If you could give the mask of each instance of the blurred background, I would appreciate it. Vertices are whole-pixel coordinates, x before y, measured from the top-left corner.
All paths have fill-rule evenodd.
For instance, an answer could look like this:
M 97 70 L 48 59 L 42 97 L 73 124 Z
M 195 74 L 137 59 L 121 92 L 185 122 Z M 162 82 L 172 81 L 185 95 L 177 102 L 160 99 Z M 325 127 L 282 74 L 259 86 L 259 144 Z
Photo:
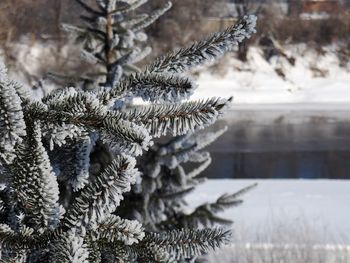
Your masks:
M 245 205 L 227 214 L 236 219 L 238 244 L 255 243 L 256 247 L 236 246 L 227 252 L 225 262 L 350 262 L 350 215 L 349 211 L 350 193 L 350 72 L 350 0 L 173 0 L 173 8 L 152 26 L 147 29 L 153 52 L 143 63 L 147 63 L 163 53 L 186 45 L 192 41 L 200 39 L 212 32 L 222 30 L 231 25 L 241 16 L 248 13 L 255 13 L 258 17 L 257 33 L 248 41 L 242 44 L 219 61 L 196 70 L 193 74 L 200 86 L 192 98 L 198 99 L 216 96 L 234 96 L 233 106 L 225 116 L 210 129 L 228 126 L 228 131 L 215 143 L 209 147 L 214 162 L 202 175 L 215 179 L 224 179 L 204 186 L 189 198 L 193 204 L 216 197 L 224 190 L 231 191 L 247 185 L 250 181 L 259 183 L 259 187 L 246 196 Z M 55 72 L 81 74 L 88 67 L 80 62 L 79 49 L 60 29 L 61 22 L 79 24 L 79 18 L 83 10 L 73 0 L 0 0 L 0 56 L 10 68 L 10 73 L 32 89 L 37 97 L 48 91 L 38 84 L 48 72 Z M 294 249 L 289 256 L 281 253 L 281 247 L 265 246 L 277 241 L 281 244 L 300 243 L 305 245 Z M 146 12 L 164 4 L 165 0 L 151 0 L 143 7 Z M 274 252 L 276 261 L 263 261 L 264 257 L 270 257 Z M 336 244 L 336 247 L 318 246 L 320 244 Z M 303 259 L 296 261 L 294 255 L 298 255 Z M 213 261 L 217 260 L 213 254 Z

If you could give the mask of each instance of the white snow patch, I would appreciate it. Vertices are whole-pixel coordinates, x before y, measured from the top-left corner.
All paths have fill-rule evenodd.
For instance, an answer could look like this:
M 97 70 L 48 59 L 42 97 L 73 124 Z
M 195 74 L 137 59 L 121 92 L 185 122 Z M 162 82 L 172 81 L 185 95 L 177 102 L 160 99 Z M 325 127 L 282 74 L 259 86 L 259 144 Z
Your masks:
M 323 243 L 339 240 L 350 242 L 350 212 L 349 208 L 350 198 L 350 180 L 275 180 L 238 180 L 226 179 L 224 180 L 210 180 L 199 186 L 187 199 L 190 205 L 195 207 L 205 202 L 215 201 L 222 193 L 232 193 L 256 182 L 258 183 L 258 187 L 245 194 L 242 198 L 244 202 L 241 206 L 230 209 L 220 214 L 220 216 L 234 220 L 234 229 L 245 229 L 245 234 L 248 239 L 256 237 L 256 235 L 269 228 L 274 228 L 279 225 L 286 224 L 285 227 L 291 229 L 293 224 L 298 225 L 301 223 L 310 224 L 318 232 L 323 232 L 327 229 L 327 235 L 319 235 L 323 240 L 317 240 Z
M 319 54 L 314 49 L 309 49 L 303 45 L 287 47 L 286 52 L 287 54 L 296 58 L 295 66 L 291 65 L 285 57 L 273 57 L 269 63 L 264 59 L 262 50 L 256 47 L 252 47 L 248 56 L 248 62 L 244 64 L 233 58 L 228 61 L 228 71 L 224 76 L 214 75 L 207 71 L 200 74 L 198 81 L 199 87 L 192 98 L 197 99 L 220 96 L 223 97 L 234 96 L 234 103 L 239 104 L 274 104 L 339 103 L 346 103 L 350 102 L 350 73 L 349 68 L 341 67 L 335 51 L 336 47 L 327 47 L 324 54 Z M 286 75 L 284 79 L 276 73 L 276 68 L 281 69 Z M 324 73 L 325 77 L 317 76 L 320 72 Z

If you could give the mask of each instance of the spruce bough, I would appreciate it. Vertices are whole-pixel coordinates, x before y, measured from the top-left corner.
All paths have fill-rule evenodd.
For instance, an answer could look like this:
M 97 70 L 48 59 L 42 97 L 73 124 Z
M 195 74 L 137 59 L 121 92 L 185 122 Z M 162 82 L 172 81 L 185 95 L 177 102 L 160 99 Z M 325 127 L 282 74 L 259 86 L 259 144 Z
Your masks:
M 188 98 L 196 85 L 182 74 L 193 67 L 218 57 L 254 32 L 255 16 L 246 16 L 234 26 L 223 32 L 217 33 L 202 41 L 159 58 L 144 70 L 136 73 L 120 74 L 120 70 L 134 68 L 127 64 L 132 56 L 130 52 L 116 56 L 113 51 L 122 35 L 112 25 L 117 24 L 119 18 L 147 1 L 117 1 L 97 0 L 98 9 L 94 9 L 79 0 L 89 14 L 85 19 L 89 23 L 100 22 L 101 29 L 90 28 L 89 32 L 103 41 L 102 50 L 89 49 L 91 43 L 84 41 L 83 54 L 107 65 L 102 81 L 93 83 L 93 89 L 73 88 L 60 89 L 34 102 L 20 84 L 9 79 L 5 67 L 0 66 L 0 171 L 6 182 L 0 193 L 0 230 L 1 260 L 7 262 L 175 262 L 196 257 L 226 243 L 230 236 L 230 232 L 219 228 L 193 229 L 167 229 L 163 231 L 152 232 L 139 221 L 126 219 L 118 215 L 117 209 L 125 196 L 142 176 L 137 167 L 136 158 L 151 147 L 155 138 L 169 133 L 177 137 L 206 127 L 220 117 L 230 100 L 214 98 L 203 101 L 180 102 L 183 98 Z M 90 172 L 90 153 L 97 142 L 104 142 L 112 152 L 113 160 L 99 174 L 92 176 Z M 171 4 L 151 15 L 135 18 L 127 23 L 129 37 L 133 32 L 142 30 L 169 8 Z M 138 97 L 148 102 L 146 106 L 117 107 L 117 105 L 131 97 Z M 73 32 L 86 32 L 82 29 L 70 27 Z

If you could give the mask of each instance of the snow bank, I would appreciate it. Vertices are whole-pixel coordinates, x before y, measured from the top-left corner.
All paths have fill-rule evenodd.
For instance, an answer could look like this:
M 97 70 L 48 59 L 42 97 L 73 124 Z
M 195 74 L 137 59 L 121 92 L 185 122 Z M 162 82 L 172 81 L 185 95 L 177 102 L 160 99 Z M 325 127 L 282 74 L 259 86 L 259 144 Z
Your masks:
M 279 240 L 288 243 L 297 241 L 295 240 L 287 240 L 287 232 L 290 234 L 297 233 L 300 235 L 305 231 L 306 236 L 311 227 L 315 233 L 320 236 L 315 237 L 317 243 L 325 243 L 344 242 L 349 244 L 350 240 L 350 212 L 349 208 L 350 198 L 350 181 L 324 180 L 275 180 L 210 180 L 197 188 L 195 192 L 189 196 L 187 200 L 190 205 L 196 206 L 205 202 L 214 200 L 224 193 L 232 193 L 248 185 L 258 182 L 258 187 L 249 192 L 243 197 L 244 201 L 243 205 L 225 211 L 222 215 L 235 221 L 234 228 L 241 237 L 235 237 L 245 241 L 256 241 L 257 236 L 266 235 L 275 235 L 271 229 L 281 228 L 287 231 L 282 232 L 280 237 L 286 240 Z
M 248 63 L 243 63 L 232 57 L 228 61 L 226 67 L 227 71 L 224 76 L 212 74 L 209 70 L 203 70 L 198 79 L 199 87 L 191 99 L 199 99 L 219 96 L 223 97 L 234 96 L 234 104 L 303 104 L 346 103 L 350 102 L 350 68 L 341 67 L 336 52 L 337 46 L 327 47 L 321 54 L 305 45 L 294 45 L 284 49 L 287 56 L 296 58 L 295 66 L 291 65 L 285 57 L 273 57 L 270 62 L 266 61 L 260 48 L 252 47 L 248 55 Z M 9 71 L 17 78 L 29 86 L 34 83 L 27 83 L 29 74 L 35 80 L 39 79 L 49 71 L 61 68 L 74 67 L 76 60 L 72 58 L 77 51 L 69 45 L 57 47 L 52 43 L 31 42 L 27 39 L 23 39 L 12 48 L 15 61 L 17 72 Z M 284 72 L 285 77 L 281 77 L 275 70 Z M 41 96 L 40 91 L 35 91 L 34 96 Z M 1 58 L 4 51 L 0 51 Z
M 308 49 L 306 45 L 290 46 L 286 50 L 287 55 L 296 58 L 295 66 L 291 65 L 285 57 L 274 57 L 269 63 L 264 59 L 262 50 L 256 47 L 251 48 L 248 58 L 248 63 L 242 63 L 233 58 L 229 59 L 227 67 L 228 71 L 224 76 L 214 75 L 207 71 L 201 73 L 198 80 L 199 86 L 193 98 L 205 98 L 215 96 L 234 96 L 234 102 L 237 104 L 290 104 L 301 103 L 305 104 L 314 103 L 346 103 L 350 102 L 350 73 L 349 68 L 341 67 L 337 56 L 335 53 L 336 47 L 329 47 L 325 49 L 323 54 L 319 54 L 313 49 Z M 276 71 L 276 69 L 280 70 L 285 73 L 285 77 L 280 76 Z

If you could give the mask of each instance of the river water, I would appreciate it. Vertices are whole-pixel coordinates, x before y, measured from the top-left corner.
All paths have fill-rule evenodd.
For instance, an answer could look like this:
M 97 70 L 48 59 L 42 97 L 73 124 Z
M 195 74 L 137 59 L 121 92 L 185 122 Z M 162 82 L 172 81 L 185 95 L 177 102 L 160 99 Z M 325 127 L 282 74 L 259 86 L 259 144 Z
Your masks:
M 208 130 L 214 130 L 228 125 L 228 131 L 207 149 L 212 153 L 213 163 L 203 174 L 211 178 L 316 178 L 339 179 L 350 179 L 350 106 L 343 104 L 332 105 L 328 104 L 321 105 L 289 105 L 283 106 L 279 105 L 235 106 L 219 121 Z

